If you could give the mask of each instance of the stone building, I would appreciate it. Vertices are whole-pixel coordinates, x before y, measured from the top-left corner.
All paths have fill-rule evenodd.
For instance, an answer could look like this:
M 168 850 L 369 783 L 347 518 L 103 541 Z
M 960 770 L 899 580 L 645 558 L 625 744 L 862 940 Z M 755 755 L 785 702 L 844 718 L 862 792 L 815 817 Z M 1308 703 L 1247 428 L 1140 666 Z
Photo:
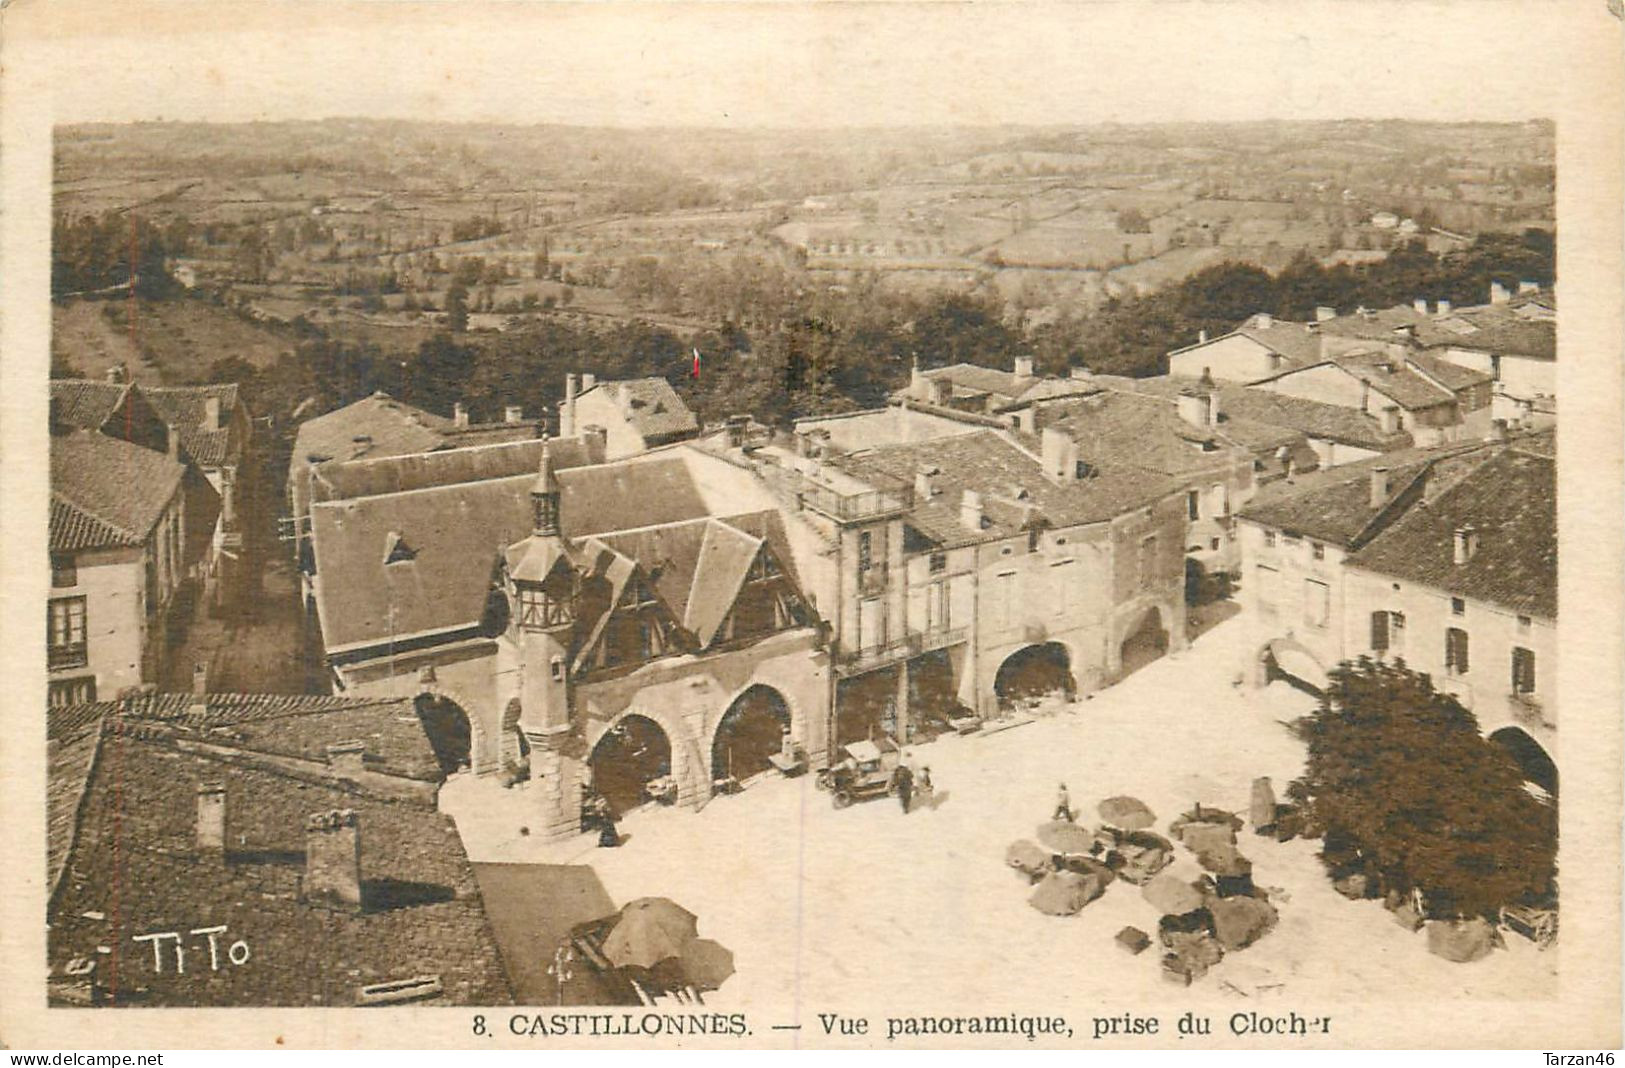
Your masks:
M 1322 688 L 1335 664 L 1362 656 L 1403 658 L 1476 712 L 1483 730 L 1539 764 L 1555 740 L 1556 710 L 1551 678 L 1556 654 L 1556 566 L 1555 477 L 1550 435 L 1536 433 L 1490 442 L 1400 452 L 1269 485 L 1239 515 L 1244 568 L 1240 596 L 1249 636 L 1247 672 L 1256 685 L 1281 677 L 1310 688 Z
M 771 446 L 750 451 L 758 473 L 824 538 L 838 575 L 833 610 L 824 607 L 839 684 L 834 734 L 841 743 L 883 732 L 903 738 L 956 701 L 985 715 L 1009 699 L 1048 690 L 1087 691 L 1104 685 L 1168 649 L 1184 645 L 1183 556 L 1184 502 L 1176 483 L 1142 470 L 1084 469 L 1075 463 L 1053 465 L 999 432 L 983 428 L 972 433 L 841 453 L 804 438 L 799 452 Z
M 540 819 L 549 834 L 573 832 L 579 786 L 590 776 L 618 808 L 637 802 L 648 780 L 669 779 L 676 803 L 695 806 L 710 796 L 713 780 L 747 777 L 780 750 L 784 731 L 815 760 L 826 752 L 831 687 L 823 631 L 798 566 L 811 533 L 782 518 L 776 500 L 746 467 L 684 444 L 604 463 L 604 434 L 332 465 L 312 484 L 313 608 L 334 686 L 342 692 L 420 697 L 435 705 L 466 739 L 457 760 L 477 773 L 529 777 L 538 797 L 551 799 Z
M 156 451 L 117 437 L 54 423 L 50 439 L 51 496 L 49 522 L 51 582 L 47 608 L 48 692 L 53 705 L 109 698 L 125 688 L 160 679 L 168 656 L 172 626 L 185 625 L 185 596 L 206 564 L 220 500 L 203 476 L 178 457 L 179 436 L 168 434 L 174 452 Z
M 564 399 L 559 404 L 559 436 L 570 437 L 583 433 L 587 427 L 600 427 L 606 436 L 607 457 L 614 459 L 695 437 L 701 431 L 696 417 L 665 379 L 656 377 L 616 381 L 600 381 L 590 374 L 567 376 Z

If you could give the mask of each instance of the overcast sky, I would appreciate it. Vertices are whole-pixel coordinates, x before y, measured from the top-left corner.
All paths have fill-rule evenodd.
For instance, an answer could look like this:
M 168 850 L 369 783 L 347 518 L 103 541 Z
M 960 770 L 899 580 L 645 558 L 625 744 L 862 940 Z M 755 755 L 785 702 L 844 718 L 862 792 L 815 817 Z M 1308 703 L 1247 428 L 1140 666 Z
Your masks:
M 1550 114 L 1556 22 L 1510 0 L 1308 3 L 1199 2 L 698 4 L 370 3 L 348 5 L 120 3 L 78 5 L 78 17 L 11 53 L 50 67 L 55 117 L 60 122 L 154 118 L 236 120 L 344 115 L 623 125 L 814 126 L 1368 117 L 1519 119 Z

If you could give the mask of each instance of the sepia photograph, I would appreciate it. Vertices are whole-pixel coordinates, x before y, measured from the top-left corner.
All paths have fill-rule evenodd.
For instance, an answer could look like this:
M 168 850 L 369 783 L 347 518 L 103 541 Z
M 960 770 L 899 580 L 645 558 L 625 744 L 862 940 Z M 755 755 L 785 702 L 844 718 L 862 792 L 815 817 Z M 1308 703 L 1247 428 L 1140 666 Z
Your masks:
M 1616 1048 L 1620 1043 L 1621 185 L 1619 15 L 1598 4 L 997 4 L 40 4 L 5 10 L 5 501 L 8 855 L 0 1037 L 10 1048 L 576 1048 Z

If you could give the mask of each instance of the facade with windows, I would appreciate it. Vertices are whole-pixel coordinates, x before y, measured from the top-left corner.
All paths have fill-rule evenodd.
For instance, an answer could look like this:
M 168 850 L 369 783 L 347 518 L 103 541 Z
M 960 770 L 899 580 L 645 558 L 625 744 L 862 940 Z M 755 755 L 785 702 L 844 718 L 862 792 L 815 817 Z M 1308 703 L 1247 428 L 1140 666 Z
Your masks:
M 49 698 L 53 705 L 114 698 L 122 689 L 160 680 L 165 663 L 170 618 L 199 561 L 206 556 L 216 516 L 209 508 L 213 493 L 199 475 L 188 481 L 186 467 L 164 454 L 89 430 L 54 433 L 51 444 L 52 495 L 49 527 L 51 580 L 45 618 Z
M 1364 656 L 1402 662 L 1431 676 L 1435 685 L 1474 712 L 1485 735 L 1505 741 L 1516 755 L 1552 750 L 1557 731 L 1555 680 L 1557 649 L 1555 467 L 1548 433 L 1478 446 L 1391 455 L 1381 467 L 1369 462 L 1318 474 L 1298 486 L 1271 487 L 1242 517 L 1245 572 L 1241 597 L 1250 632 L 1255 682 L 1284 676 L 1320 687 L 1335 664 Z

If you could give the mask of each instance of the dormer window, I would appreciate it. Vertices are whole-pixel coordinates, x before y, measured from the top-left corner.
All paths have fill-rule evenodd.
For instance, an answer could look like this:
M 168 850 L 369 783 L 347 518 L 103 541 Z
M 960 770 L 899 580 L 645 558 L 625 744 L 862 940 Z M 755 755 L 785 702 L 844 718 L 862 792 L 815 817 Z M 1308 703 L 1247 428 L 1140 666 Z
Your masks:
M 411 561 L 415 559 L 416 550 L 411 547 L 400 533 L 392 532 L 387 536 L 384 562 L 387 566 Z

